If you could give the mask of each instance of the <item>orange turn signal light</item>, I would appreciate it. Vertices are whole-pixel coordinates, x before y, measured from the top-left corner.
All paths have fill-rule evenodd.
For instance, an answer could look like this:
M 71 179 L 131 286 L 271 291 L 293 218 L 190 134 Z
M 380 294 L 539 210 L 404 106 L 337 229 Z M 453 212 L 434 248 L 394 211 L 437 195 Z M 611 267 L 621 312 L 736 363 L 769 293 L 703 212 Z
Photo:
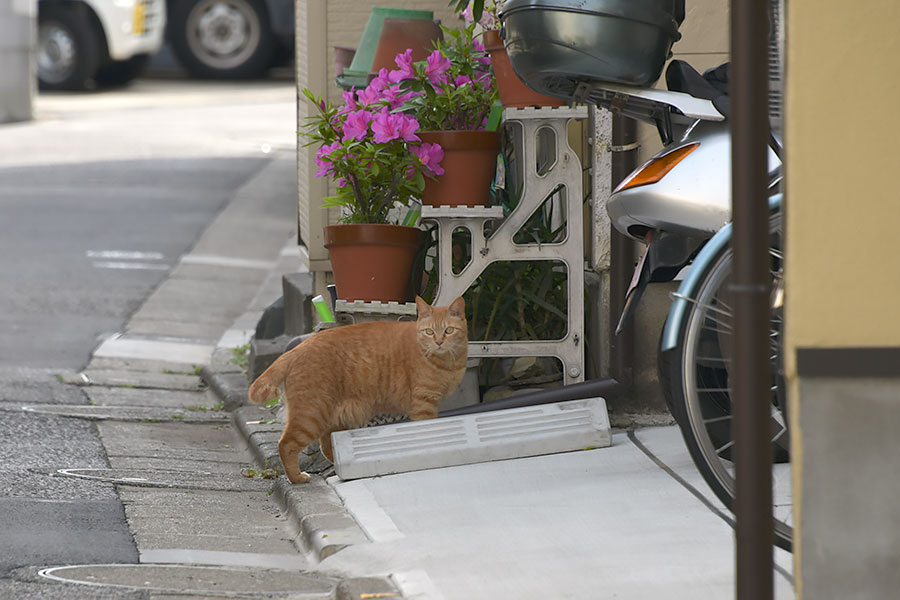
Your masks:
M 668 153 L 653 159 L 637 171 L 620 183 L 612 193 L 616 193 L 628 189 L 658 182 L 681 161 L 697 148 L 701 145 L 696 142 L 678 148 Z

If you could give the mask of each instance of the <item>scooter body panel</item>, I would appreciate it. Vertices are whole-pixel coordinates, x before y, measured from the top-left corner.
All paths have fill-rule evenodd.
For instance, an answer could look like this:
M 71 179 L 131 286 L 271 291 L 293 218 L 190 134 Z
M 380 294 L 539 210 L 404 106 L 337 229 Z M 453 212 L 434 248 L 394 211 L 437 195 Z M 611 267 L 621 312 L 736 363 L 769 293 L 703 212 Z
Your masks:
M 731 220 L 731 143 L 728 122 L 697 121 L 679 141 L 669 145 L 639 168 L 676 149 L 692 143 L 699 143 L 698 147 L 681 161 L 658 182 L 625 189 L 612 194 L 608 202 L 608 212 L 613 226 L 622 233 L 640 240 L 647 229 L 659 230 L 701 239 L 709 239 Z M 781 166 L 775 153 L 769 149 L 769 169 L 772 174 Z

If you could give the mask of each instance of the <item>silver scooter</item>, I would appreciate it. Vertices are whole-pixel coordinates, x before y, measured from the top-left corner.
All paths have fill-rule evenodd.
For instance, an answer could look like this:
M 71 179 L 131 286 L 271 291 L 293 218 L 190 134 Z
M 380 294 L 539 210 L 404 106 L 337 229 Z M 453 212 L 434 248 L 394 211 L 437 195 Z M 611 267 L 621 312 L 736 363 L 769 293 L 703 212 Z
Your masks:
M 732 270 L 730 146 L 727 97 L 708 88 L 701 75 L 685 64 L 673 60 L 666 75 L 671 91 L 626 89 L 601 84 L 588 94 L 587 101 L 603 107 L 619 107 L 623 114 L 659 126 L 665 141 L 669 122 L 672 136 L 664 148 L 623 180 L 608 199 L 608 211 L 613 227 L 646 245 L 628 289 L 617 331 L 629 320 L 648 283 L 671 281 L 689 267 L 676 293 L 662 332 L 658 360 L 659 377 L 668 406 L 679 425 L 692 458 L 712 490 L 730 509 L 733 505 L 735 481 L 731 450 L 733 444 L 731 395 L 729 383 L 732 310 L 728 287 Z M 772 284 L 770 340 L 772 344 L 771 418 L 776 544 L 785 549 L 791 549 L 793 531 L 787 410 L 781 363 L 781 317 L 783 305 L 783 245 L 780 140 L 772 135 L 769 150 L 769 197 L 759 199 L 770 206 L 770 261 Z M 686 98 L 684 94 L 704 94 L 715 98 Z M 631 98 L 638 99 L 630 109 Z
M 536 91 L 603 108 L 655 126 L 665 147 L 622 181 L 609 197 L 608 212 L 615 229 L 646 245 L 627 292 L 617 331 L 629 320 L 648 283 L 672 281 L 689 266 L 674 300 L 662 332 L 658 372 L 665 396 L 694 461 L 707 483 L 727 507 L 733 507 L 734 483 L 729 376 L 732 313 L 728 287 L 731 271 L 731 153 L 728 117 L 727 64 L 702 75 L 682 61 L 672 60 L 666 71 L 667 90 L 653 89 L 684 16 L 683 0 L 648 0 L 638 3 L 615 0 L 507 0 L 501 16 L 507 50 L 516 73 Z M 790 550 L 793 533 L 786 410 L 783 381 L 780 375 L 782 290 L 781 143 L 772 134 L 769 154 L 770 196 L 759 200 L 770 204 L 772 296 L 772 425 L 776 544 Z

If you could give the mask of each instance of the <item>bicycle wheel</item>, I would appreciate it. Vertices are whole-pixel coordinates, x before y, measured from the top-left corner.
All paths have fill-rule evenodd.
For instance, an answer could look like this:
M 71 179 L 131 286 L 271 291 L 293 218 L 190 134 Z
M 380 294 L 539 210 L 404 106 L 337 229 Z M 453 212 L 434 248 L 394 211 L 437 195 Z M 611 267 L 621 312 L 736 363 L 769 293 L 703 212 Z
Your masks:
M 730 378 L 733 304 L 729 288 L 733 267 L 733 254 L 729 243 L 721 245 L 711 258 L 698 266 L 702 269 L 693 293 L 678 297 L 687 305 L 676 324 L 679 340 L 672 348 L 659 352 L 659 374 L 667 402 L 680 428 L 689 451 L 700 473 L 716 495 L 732 511 L 735 492 L 735 471 L 730 450 L 734 443 L 732 421 Z M 781 345 L 783 285 L 783 232 L 781 214 L 776 212 L 770 219 L 770 271 L 772 282 L 770 337 L 772 363 L 770 389 L 773 495 L 773 508 L 776 544 L 787 550 L 792 548 L 793 525 L 787 408 L 782 372 Z

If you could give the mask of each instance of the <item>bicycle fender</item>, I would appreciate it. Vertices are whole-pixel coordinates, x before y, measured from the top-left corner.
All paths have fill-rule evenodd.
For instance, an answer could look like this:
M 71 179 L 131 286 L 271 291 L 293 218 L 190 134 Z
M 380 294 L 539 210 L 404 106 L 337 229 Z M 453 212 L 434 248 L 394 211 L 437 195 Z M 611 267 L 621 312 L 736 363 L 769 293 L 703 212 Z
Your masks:
M 684 316 L 689 307 L 690 301 L 686 299 L 695 297 L 702 278 L 710 264 L 719 251 L 730 243 L 732 235 L 732 223 L 728 223 L 711 238 L 697 255 L 687 275 L 679 287 L 665 322 L 661 338 L 661 351 L 665 352 L 677 347 Z M 769 210 L 776 210 L 781 206 L 783 199 L 783 192 L 769 196 Z

